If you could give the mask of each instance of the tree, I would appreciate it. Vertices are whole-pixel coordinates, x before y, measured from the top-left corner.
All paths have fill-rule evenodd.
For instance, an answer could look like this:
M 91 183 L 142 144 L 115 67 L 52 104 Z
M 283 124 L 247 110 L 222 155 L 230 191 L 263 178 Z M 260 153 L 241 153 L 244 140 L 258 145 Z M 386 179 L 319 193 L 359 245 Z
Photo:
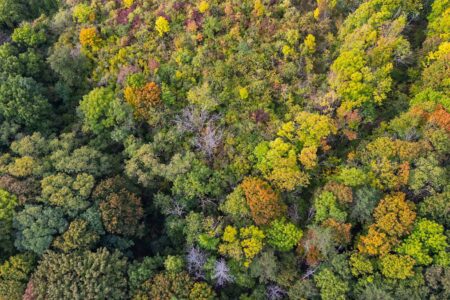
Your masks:
M 415 206 L 413 203 L 405 200 L 406 195 L 403 193 L 394 193 L 383 198 L 375 209 L 374 214 L 376 222 L 377 228 L 385 232 L 389 235 L 397 237 L 400 237 L 406 234 L 410 231 L 416 216 L 416 213 L 414 212 Z
M 266 232 L 267 238 L 267 243 L 272 246 L 276 249 L 280 251 L 290 251 L 293 247 L 297 245 L 303 234 L 303 232 L 299 229 L 297 229 L 295 225 L 291 223 L 289 223 L 284 219 L 280 219 L 272 222 Z
M 85 173 L 78 174 L 75 178 L 63 173 L 58 173 L 58 174 L 47 176 L 41 181 L 42 195 L 40 201 L 47 202 L 60 207 L 70 216 L 76 216 L 90 205 L 88 199 L 94 186 L 95 181 L 93 176 Z
M 353 167 L 349 168 L 342 168 L 337 176 L 338 181 L 339 181 L 348 186 L 353 187 L 361 186 L 367 182 L 367 176 L 363 170 Z
M 252 177 L 248 177 L 243 180 L 240 186 L 243 190 L 254 221 L 258 225 L 266 224 L 275 219 L 284 215 L 286 211 L 286 206 L 281 201 L 278 194 L 264 181 L 260 179 Z
M 204 282 L 195 282 L 190 292 L 189 296 L 189 300 L 212 300 L 217 298 L 217 296 L 213 289 L 206 283 Z
M 393 86 L 393 80 L 390 74 L 394 68 L 394 59 L 403 59 L 409 55 L 409 44 L 401 35 L 406 22 L 405 14 L 414 13 L 420 9 L 420 3 L 386 2 L 378 0 L 371 0 L 362 4 L 348 17 L 339 31 L 339 36 L 342 43 L 338 56 L 332 64 L 329 78 L 330 86 L 336 94 L 341 103 L 338 112 L 342 117 L 347 112 L 357 109 L 361 109 L 364 115 L 373 118 L 375 105 L 379 105 L 385 101 Z M 397 14 L 399 10 L 405 13 Z M 384 36 L 382 33 L 389 32 Z
M 63 254 L 48 252 L 44 255 L 38 267 L 32 276 L 33 288 L 34 293 L 37 299 L 70 299 L 80 297 L 84 299 L 124 299 L 127 294 L 127 282 L 126 275 L 127 261 L 118 251 L 110 253 L 105 248 L 101 248 L 96 252 L 84 251 L 79 253 Z
M 56 44 L 51 51 L 51 53 L 47 60 L 52 70 L 56 72 L 62 80 L 62 83 L 67 85 L 70 87 L 83 87 L 86 82 L 85 78 L 86 78 L 91 67 L 91 63 L 83 52 L 69 45 L 64 45 Z
M 418 209 L 418 213 L 421 217 L 426 218 L 430 220 L 433 220 L 448 227 L 450 224 L 450 202 L 446 200 L 450 198 L 450 187 L 448 187 L 441 193 L 439 193 L 426 198 L 419 204 Z
M 405 194 L 399 192 L 385 196 L 379 203 L 374 212 L 375 223 L 369 227 L 367 235 L 360 237 L 360 241 L 357 248 L 363 253 L 374 255 L 383 255 L 388 253 L 392 247 L 398 244 L 399 238 L 409 233 L 414 222 L 416 215 L 414 211 L 415 207 L 413 203 L 405 200 Z
M 419 194 L 425 190 L 432 192 L 437 192 L 441 191 L 446 181 L 447 177 L 445 169 L 440 166 L 438 160 L 433 155 L 419 158 L 416 163 L 416 168 L 412 169 L 409 184 L 413 191 L 417 194 Z
M 264 232 L 257 227 L 252 225 L 247 227 L 240 228 L 239 233 L 237 229 L 231 226 L 227 226 L 224 231 L 222 238 L 223 243 L 219 245 L 219 251 L 222 255 L 226 255 L 238 261 L 243 261 L 243 264 L 246 268 L 250 265 L 256 255 L 262 250 L 263 246 L 263 242 L 266 236 L 265 236 Z
M 450 257 L 446 251 L 448 247 L 447 238 L 444 234 L 444 227 L 437 223 L 426 219 L 422 219 L 417 221 L 412 232 L 402 243 L 398 248 L 397 252 L 411 257 L 415 260 L 417 264 L 424 265 L 430 265 L 434 259 L 434 264 L 446 266 L 450 264 Z
M 142 206 L 141 199 L 135 194 L 127 190 L 124 180 L 119 177 L 113 177 L 100 182 L 93 192 L 93 196 L 95 200 L 99 201 L 99 205 L 104 226 L 105 226 L 106 230 L 112 233 L 128 236 L 139 236 L 142 231 L 142 226 L 141 222 L 144 212 Z
M 11 37 L 14 42 L 31 48 L 34 47 L 38 47 L 47 41 L 45 29 L 42 23 L 36 22 L 34 24 L 27 22 L 23 22 L 20 27 L 16 27 Z
M 161 37 L 166 33 L 170 31 L 170 27 L 169 23 L 167 19 L 161 16 L 157 18 L 155 24 L 155 29 Z
M 342 300 L 346 299 L 346 295 L 349 290 L 348 283 L 337 276 L 330 269 L 324 269 L 318 273 L 314 276 L 314 280 L 316 284 L 320 289 L 320 294 L 322 299 L 327 300 L 335 300 L 337 299 Z
M 241 186 L 237 186 L 233 191 L 233 192 L 228 195 L 225 200 L 220 206 L 220 210 L 232 218 L 234 223 L 245 222 L 245 220 L 251 217 L 251 212 L 249 207 L 247 203 L 244 191 Z
M 222 287 L 227 284 L 233 282 L 233 277 L 230 273 L 230 270 L 226 263 L 225 259 L 221 259 L 215 262 L 212 276 L 211 276 L 213 280 L 215 280 L 217 286 Z
M 278 136 L 284 137 L 293 142 L 299 141 L 303 147 L 319 147 L 321 144 L 329 135 L 337 133 L 337 129 L 332 120 L 328 116 L 302 111 L 295 116 L 294 122 L 290 122 L 283 124 L 278 132 Z
M 94 27 L 89 27 L 85 28 L 80 29 L 79 39 L 80 43 L 83 47 L 89 47 L 93 49 L 94 49 L 98 46 L 100 39 L 98 35 L 97 29 Z
M 86 23 L 89 21 L 94 21 L 95 19 L 95 13 L 94 9 L 86 4 L 82 3 L 76 5 L 73 9 L 72 15 L 74 20 L 79 23 Z
M 149 291 L 147 295 L 148 299 L 157 299 L 159 300 L 177 298 L 184 299 L 188 299 L 194 284 L 188 273 L 184 272 L 178 273 L 160 273 L 154 276 L 148 283 Z
M 450 297 L 450 287 L 448 284 L 448 279 L 450 276 L 450 269 L 439 266 L 432 266 L 426 269 L 425 276 L 424 275 L 426 282 L 427 286 L 431 289 L 431 299 L 444 299 Z
M 184 266 L 184 261 L 182 257 L 180 256 L 176 256 L 168 255 L 164 262 L 164 266 L 167 272 L 174 272 L 176 273 L 181 272 Z
M 0 3 L 0 25 L 12 28 L 21 21 L 25 19 L 28 15 L 25 1 L 7 0 L 2 0 Z
M 15 212 L 15 207 L 17 206 L 18 202 L 17 198 L 13 195 L 4 190 L 0 189 L 0 258 L 2 259 L 11 253 L 13 249 L 12 228 L 13 219 Z
M 21 299 L 28 281 L 30 275 L 33 270 L 36 260 L 35 256 L 30 253 L 26 253 L 22 254 L 19 254 L 12 256 L 1 265 L 0 266 L 0 299 L 7 299 L 16 300 Z
M 388 253 L 391 249 L 397 242 L 397 240 L 390 237 L 390 236 L 378 229 L 377 230 L 376 223 L 370 226 L 366 235 L 361 236 L 357 247 L 360 252 L 364 254 L 375 255 L 383 255 Z
M 389 278 L 404 279 L 413 275 L 413 267 L 415 262 L 416 261 L 409 256 L 405 256 L 392 254 L 388 254 L 380 258 L 380 263 L 381 271 L 383 275 Z
M 68 229 L 60 236 L 55 239 L 53 243 L 54 247 L 62 250 L 63 252 L 68 253 L 72 251 L 84 250 L 88 250 L 92 248 L 100 238 L 97 232 L 90 228 L 90 224 L 86 220 L 80 219 L 76 219 L 70 223 Z
M 5 119 L 16 122 L 26 128 L 33 130 L 45 128 L 47 122 L 46 117 L 51 114 L 51 108 L 47 101 L 43 96 L 43 88 L 34 79 L 20 76 L 21 75 L 10 75 L 3 73 L 0 76 L 0 116 Z
M 148 119 L 151 117 L 151 109 L 156 106 L 161 102 L 161 91 L 159 87 L 154 82 L 150 82 L 141 87 L 133 87 L 129 86 L 125 88 L 124 95 L 126 101 L 134 108 L 136 116 L 141 117 Z
M 341 222 L 344 222 L 347 216 L 346 212 L 340 209 L 337 203 L 337 199 L 333 193 L 324 191 L 317 196 L 314 201 L 314 206 L 316 211 L 315 220 L 318 224 L 326 219 L 331 218 Z
M 352 274 L 355 276 L 362 276 L 372 274 L 374 270 L 374 267 L 372 261 L 365 256 L 361 254 L 357 253 L 355 253 L 350 256 L 350 262 Z
M 309 177 L 307 173 L 303 172 L 297 162 L 297 153 L 294 147 L 290 143 L 284 142 L 282 138 L 277 138 L 269 143 L 265 142 L 258 145 L 255 149 L 254 153 L 258 160 L 256 167 L 261 171 L 265 178 L 272 182 L 277 187 L 283 190 L 291 191 L 300 186 L 307 186 L 309 183 Z
M 141 287 L 143 283 L 157 273 L 159 268 L 163 265 L 163 258 L 160 256 L 156 256 L 152 257 L 146 256 L 141 260 L 137 260 L 131 263 L 128 268 L 128 276 L 130 289 L 133 294 L 136 291 Z
M 15 246 L 20 250 L 29 250 L 41 255 L 48 249 L 52 242 L 55 235 L 63 233 L 67 227 L 67 221 L 65 220 L 63 212 L 58 208 L 46 207 L 35 205 L 25 205 L 25 208 L 16 215 L 14 219 L 14 227 L 17 231 L 15 242 Z
M 304 257 L 306 264 L 312 267 L 317 266 L 321 261 L 325 260 L 335 253 L 335 249 L 332 232 L 330 228 L 323 227 L 319 226 L 310 226 L 306 232 L 305 235 L 299 244 L 297 251 L 300 255 Z
M 80 103 L 79 109 L 83 116 L 84 122 L 84 129 L 87 131 L 92 131 L 93 133 L 100 134 L 104 133 L 122 122 L 125 116 L 123 115 L 126 110 L 115 97 L 113 90 L 109 88 L 100 87 L 102 88 L 96 88 L 82 98 L 84 99 Z

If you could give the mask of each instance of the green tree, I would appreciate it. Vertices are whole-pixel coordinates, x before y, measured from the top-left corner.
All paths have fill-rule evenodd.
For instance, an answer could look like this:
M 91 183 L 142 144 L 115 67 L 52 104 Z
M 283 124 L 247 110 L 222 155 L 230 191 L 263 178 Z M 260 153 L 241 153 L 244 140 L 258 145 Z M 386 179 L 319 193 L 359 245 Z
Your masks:
M 316 212 L 315 217 L 315 221 L 319 223 L 329 218 L 332 218 L 336 220 L 341 222 L 345 222 L 347 215 L 347 213 L 338 206 L 337 200 L 333 193 L 324 191 L 320 195 L 316 197 L 314 201 L 314 205 Z
M 36 22 L 33 24 L 29 22 L 24 22 L 18 27 L 16 27 L 11 37 L 14 42 L 27 47 L 36 47 L 41 45 L 46 42 L 47 39 L 45 29 L 42 25 L 42 23 Z
M 416 261 L 409 256 L 398 255 L 392 254 L 388 254 L 380 258 L 380 265 L 381 271 L 383 275 L 389 278 L 404 279 L 413 275 L 413 268 L 415 262 Z
M 149 289 L 148 293 L 144 299 L 171 299 L 173 298 L 188 299 L 192 288 L 193 288 L 194 283 L 190 277 L 186 272 L 181 272 L 179 273 L 160 273 L 154 276 L 147 284 Z
M 7 120 L 13 121 L 30 129 L 41 129 L 46 127 L 46 117 L 51 114 L 51 107 L 43 95 L 43 88 L 34 79 L 23 77 L 19 75 L 8 75 L 3 72 L 0 76 L 0 116 Z
M 30 275 L 34 268 L 35 263 L 36 259 L 34 255 L 30 253 L 25 253 L 12 256 L 1 265 L 0 266 L 0 299 L 6 299 L 17 300 L 21 299 L 28 281 Z
M 444 227 L 436 222 L 425 219 L 421 219 L 416 223 L 412 232 L 402 243 L 397 250 L 399 253 L 411 256 L 415 260 L 417 264 L 424 265 L 429 265 L 434 261 L 435 264 L 446 266 L 450 264 L 450 257 L 446 250 L 448 246 L 447 238 L 444 234 Z
M 272 222 L 269 227 L 266 231 L 267 239 L 267 243 L 272 246 L 277 250 L 282 251 L 289 251 L 297 245 L 303 234 L 304 233 L 293 224 L 288 222 L 284 219 L 280 219 Z
M 56 173 L 58 174 L 47 176 L 41 181 L 42 195 L 40 201 L 47 202 L 64 209 L 65 213 L 71 216 L 75 216 L 87 208 L 90 204 L 88 200 L 95 181 L 92 175 L 84 173 L 79 174 L 74 178 L 63 173 Z
M 13 195 L 4 190 L 0 189 L 0 258 L 3 258 L 12 252 L 13 248 L 12 227 L 13 219 L 15 212 L 15 207 L 17 206 L 18 202 L 17 198 Z
M 20 250 L 29 250 L 41 255 L 48 249 L 52 242 L 55 235 L 63 233 L 67 227 L 67 222 L 64 218 L 63 212 L 58 208 L 46 207 L 34 205 L 26 205 L 24 209 L 17 214 L 14 219 L 14 227 L 17 231 L 17 235 L 15 241 L 15 246 Z
M 26 2 L 22 0 L 0 0 L 0 25 L 3 27 L 7 27 L 12 28 L 21 21 L 25 19 L 28 15 L 27 11 Z
M 84 123 L 84 130 L 88 132 L 92 132 L 96 134 L 105 134 L 112 129 L 120 127 L 129 117 L 130 109 L 117 99 L 114 92 L 111 88 L 102 87 L 100 88 L 96 88 L 83 97 L 83 100 L 80 102 L 79 109 L 82 115 Z
M 106 249 L 102 248 L 95 252 L 85 251 L 68 254 L 60 254 L 52 252 L 48 252 L 44 255 L 32 277 L 32 281 L 34 286 L 33 291 L 37 299 L 47 299 L 51 300 L 80 298 L 85 299 L 124 299 L 127 294 L 127 280 L 126 275 L 127 261 L 118 251 L 110 253 Z
M 88 221 L 81 219 L 76 219 L 70 223 L 68 229 L 60 236 L 55 239 L 53 243 L 54 247 L 62 250 L 63 252 L 68 253 L 72 251 L 84 250 L 88 250 L 92 248 L 100 238 L 98 233 L 91 227 Z
M 338 300 L 336 299 L 342 300 L 346 299 L 346 295 L 349 291 L 349 287 L 348 283 L 340 278 L 329 269 L 324 269 L 318 273 L 314 276 L 314 280 L 316 284 L 320 289 L 320 294 L 323 300 Z

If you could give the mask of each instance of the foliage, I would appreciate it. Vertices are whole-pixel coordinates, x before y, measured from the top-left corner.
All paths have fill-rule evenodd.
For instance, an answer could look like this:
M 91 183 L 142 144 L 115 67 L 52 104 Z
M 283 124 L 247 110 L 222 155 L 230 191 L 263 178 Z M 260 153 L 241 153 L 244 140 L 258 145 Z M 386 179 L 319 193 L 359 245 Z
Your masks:
M 73 0 L 0 0 L 0 299 L 348 299 L 446 299 L 450 296 L 448 229 L 450 225 L 450 173 L 448 167 L 450 143 L 450 93 L 449 68 L 450 42 L 450 0 L 319 0 L 315 1 L 231 0 L 215 1 Z
M 194 284 L 189 276 L 185 271 L 180 273 L 160 273 L 156 275 L 148 282 L 149 286 L 149 291 L 148 295 L 149 299 L 170 299 L 175 297 L 180 298 L 188 299 L 189 296 Z
M 385 254 L 389 252 L 392 246 L 398 244 L 398 238 L 401 237 L 410 232 L 416 216 L 414 209 L 414 204 L 405 200 L 405 194 L 401 193 L 394 193 L 383 198 L 375 209 L 374 213 L 375 223 L 369 227 L 367 235 L 361 237 L 357 248 L 362 252 L 372 255 Z
M 413 275 L 412 268 L 415 262 L 411 257 L 398 255 L 387 254 L 381 258 L 381 271 L 383 275 L 389 278 L 404 279 Z
M 0 117 L 12 121 L 31 129 L 45 128 L 45 119 L 50 110 L 49 104 L 43 95 L 43 88 L 34 79 L 17 75 L 1 73 L 0 76 Z
M 322 192 L 319 196 L 315 198 L 314 202 L 314 206 L 316 210 L 315 221 L 319 223 L 325 220 L 325 219 L 332 218 L 336 220 L 341 222 L 345 221 L 346 217 L 346 213 L 340 209 L 338 206 L 336 197 L 330 192 Z
M 92 48 L 96 47 L 99 41 L 99 38 L 97 30 L 95 27 L 89 27 L 87 28 L 83 28 L 80 30 L 79 39 L 81 45 L 85 47 L 92 47 Z
M 60 234 L 64 232 L 68 225 L 62 211 L 58 208 L 46 207 L 35 205 L 26 205 L 24 209 L 17 214 L 14 219 L 14 227 L 17 231 L 15 245 L 18 249 L 25 250 L 29 250 L 41 255 L 49 248 L 56 234 Z
M 298 242 L 301 238 L 303 234 L 301 230 L 296 228 L 294 224 L 286 222 L 287 221 L 283 219 L 279 219 L 281 220 L 276 220 L 272 222 L 266 232 L 267 238 L 267 243 L 272 246 L 276 249 L 280 251 L 290 251 Z
M 133 88 L 129 86 L 125 89 L 124 94 L 125 99 L 128 103 L 132 105 L 134 109 L 137 116 L 149 118 L 148 114 L 152 107 L 160 103 L 161 90 L 154 82 L 150 82 L 142 87 L 138 88 Z
M 239 261 L 243 261 L 243 266 L 248 267 L 254 258 L 262 249 L 264 244 L 263 243 L 265 236 L 264 232 L 257 227 L 252 225 L 252 226 L 240 228 L 239 232 L 236 228 L 231 226 L 227 226 L 224 231 L 222 238 L 223 243 L 219 245 L 219 251 L 222 255 L 226 255 L 234 259 Z
M 68 215 L 75 215 L 89 206 L 88 198 L 94 185 L 94 177 L 85 173 L 78 174 L 75 179 L 63 173 L 57 174 L 45 177 L 41 182 L 42 193 L 42 197 L 41 201 L 48 202 L 56 206 L 62 207 Z
M 85 251 L 77 253 L 65 254 L 60 254 L 52 252 L 48 252 L 44 255 L 32 277 L 33 286 L 33 291 L 37 299 L 55 299 L 79 297 L 86 299 L 104 298 L 113 299 L 122 299 L 126 296 L 127 280 L 125 276 L 126 272 L 126 259 L 122 258 L 119 252 L 111 253 L 103 248 L 95 252 Z
M 166 33 L 170 31 L 170 26 L 168 20 L 162 16 L 161 16 L 157 18 L 155 24 L 155 29 L 161 37 Z
M 283 216 L 286 210 L 286 206 L 281 202 L 278 194 L 264 181 L 260 179 L 251 177 L 246 177 L 240 186 L 244 192 L 252 216 L 255 223 L 259 225 L 267 224 L 271 221 L 279 217 Z
M 34 267 L 35 261 L 35 257 L 30 253 L 25 253 L 23 254 L 19 254 L 12 256 L 0 266 L 0 298 L 5 299 L 22 299 L 23 294 L 29 277 Z
M 349 289 L 348 283 L 344 281 L 334 274 L 328 269 L 324 269 L 314 276 L 314 280 L 316 284 L 320 289 L 322 299 L 326 300 L 337 299 L 345 299 L 347 293 Z
M 13 240 L 12 239 L 12 225 L 13 217 L 15 213 L 15 208 L 18 203 L 17 198 L 13 195 L 4 190 L 0 189 L 0 243 L 0 257 L 2 257 L 10 252 L 12 249 Z
M 216 299 L 216 294 L 214 291 L 207 283 L 203 282 L 195 282 L 193 286 L 191 292 L 190 290 L 189 299 L 192 300 L 209 300 Z
M 60 249 L 66 253 L 77 250 L 87 250 L 93 247 L 99 239 L 99 234 L 90 228 L 89 229 L 89 224 L 86 220 L 80 219 L 76 219 L 70 223 L 68 229 L 60 236 L 55 239 L 53 243 L 54 247 Z
M 426 219 L 422 219 L 417 221 L 412 232 L 402 243 L 397 250 L 400 253 L 410 256 L 415 259 L 417 264 L 428 265 L 433 262 L 433 255 L 436 264 L 445 266 L 450 263 L 450 259 L 446 250 L 448 246 L 447 238 L 444 234 L 444 230 L 443 226 L 435 222 Z
M 141 199 L 135 194 L 127 190 L 124 181 L 119 177 L 113 177 L 100 182 L 93 192 L 94 199 L 98 200 L 103 222 L 107 231 L 113 233 L 128 236 L 140 235 L 141 227 L 141 220 L 144 213 L 142 208 Z

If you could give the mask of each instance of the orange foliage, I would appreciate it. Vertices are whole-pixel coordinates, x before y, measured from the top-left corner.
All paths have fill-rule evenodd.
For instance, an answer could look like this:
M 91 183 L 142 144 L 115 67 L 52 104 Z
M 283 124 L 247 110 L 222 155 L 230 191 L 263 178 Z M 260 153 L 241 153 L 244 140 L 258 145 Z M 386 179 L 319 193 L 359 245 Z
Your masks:
M 393 244 L 397 242 L 396 240 L 388 237 L 385 233 L 378 231 L 375 224 L 370 226 L 367 235 L 361 236 L 358 245 L 358 250 L 362 253 L 372 255 L 380 255 L 387 254 L 390 250 Z
M 280 199 L 279 195 L 264 181 L 258 178 L 248 177 L 242 182 L 241 187 L 244 191 L 254 222 L 258 225 L 264 225 L 277 218 L 283 216 L 286 212 L 286 206 Z
M 326 220 L 321 224 L 325 227 L 332 229 L 333 235 L 334 240 L 338 243 L 341 244 L 345 244 L 349 243 L 351 239 L 351 235 L 350 231 L 351 227 L 351 224 L 343 223 L 338 222 L 334 219 L 331 218 Z
M 306 235 L 301 241 L 298 245 L 296 251 L 298 255 L 304 257 L 305 261 L 308 266 L 317 266 L 324 258 L 324 257 L 320 250 L 318 243 L 318 239 L 316 233 L 314 229 L 309 229 L 306 234 Z
M 377 228 L 385 232 L 389 235 L 399 237 L 408 233 L 411 229 L 416 216 L 414 209 L 415 207 L 413 203 L 405 200 L 405 194 L 400 192 L 389 195 L 382 199 L 376 208 L 374 214 Z
M 155 106 L 160 103 L 161 99 L 161 91 L 158 85 L 153 82 L 148 82 L 144 87 L 140 88 L 133 88 L 129 86 L 125 89 L 124 94 L 125 100 L 134 107 L 136 116 L 147 118 L 150 108 Z
M 442 106 L 443 105 L 438 105 L 436 109 L 429 117 L 429 122 L 436 124 L 447 131 L 450 131 L 450 113 L 447 112 Z
M 333 193 L 336 197 L 340 204 L 344 204 L 353 202 L 353 197 L 352 190 L 351 188 L 343 184 L 335 182 L 336 181 L 330 181 L 324 186 L 324 190 Z
M 394 193 L 383 198 L 374 211 L 375 223 L 369 227 L 367 235 L 360 237 L 358 248 L 361 252 L 371 255 L 383 255 L 389 252 L 394 245 L 398 244 L 399 238 L 409 233 L 415 220 L 416 216 L 413 203 L 405 200 L 405 193 Z

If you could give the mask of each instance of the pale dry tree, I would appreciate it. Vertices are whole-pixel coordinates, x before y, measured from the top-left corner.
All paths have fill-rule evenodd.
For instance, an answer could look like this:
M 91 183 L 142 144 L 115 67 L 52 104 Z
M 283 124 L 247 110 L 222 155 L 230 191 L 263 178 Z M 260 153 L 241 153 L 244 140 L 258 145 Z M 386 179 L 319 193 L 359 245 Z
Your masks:
M 206 254 L 196 247 L 191 247 L 188 251 L 186 258 L 187 262 L 187 266 L 189 273 L 196 277 L 197 278 L 204 278 L 204 273 L 203 266 L 205 265 L 207 258 Z
M 222 257 L 220 260 L 216 261 L 213 272 L 212 279 L 216 280 L 216 285 L 220 287 L 224 286 L 225 285 L 234 281 L 234 277 L 230 274 L 230 270 L 226 263 L 226 262 Z

